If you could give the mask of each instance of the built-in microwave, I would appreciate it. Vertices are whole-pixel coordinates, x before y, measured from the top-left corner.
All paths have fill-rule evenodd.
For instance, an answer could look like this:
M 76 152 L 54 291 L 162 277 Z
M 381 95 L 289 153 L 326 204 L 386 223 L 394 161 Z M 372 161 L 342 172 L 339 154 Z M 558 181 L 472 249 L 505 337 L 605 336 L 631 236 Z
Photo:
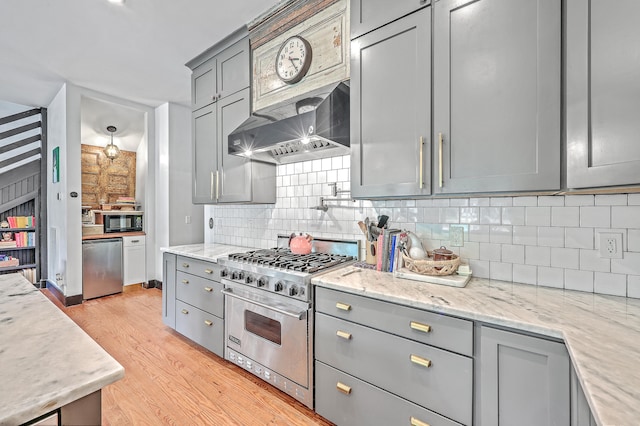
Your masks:
M 143 216 L 142 212 L 137 211 L 135 212 L 119 212 L 109 213 L 103 212 L 104 218 L 104 233 L 128 232 L 143 231 Z

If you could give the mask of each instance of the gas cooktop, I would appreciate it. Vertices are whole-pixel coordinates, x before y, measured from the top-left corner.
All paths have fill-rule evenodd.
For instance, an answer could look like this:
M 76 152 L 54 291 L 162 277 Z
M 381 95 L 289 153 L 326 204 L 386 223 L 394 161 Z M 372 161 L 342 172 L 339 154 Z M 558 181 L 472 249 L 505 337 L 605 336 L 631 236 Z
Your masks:
M 263 249 L 240 253 L 229 254 L 228 259 L 234 261 L 244 263 L 295 271 L 312 274 L 348 261 L 354 260 L 354 256 L 326 253 L 313 253 L 304 255 L 294 254 L 287 248 L 274 248 L 272 249 Z

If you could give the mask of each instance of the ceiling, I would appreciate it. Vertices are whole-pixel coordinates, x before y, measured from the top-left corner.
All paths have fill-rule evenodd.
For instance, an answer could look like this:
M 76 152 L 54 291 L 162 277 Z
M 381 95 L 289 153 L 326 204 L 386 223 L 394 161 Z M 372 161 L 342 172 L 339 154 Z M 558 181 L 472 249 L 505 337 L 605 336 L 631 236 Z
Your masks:
M 65 82 L 115 97 L 152 107 L 169 102 L 190 106 L 190 71 L 184 64 L 232 32 L 276 5 L 281 0 L 125 0 L 123 5 L 113 4 L 106 0 L 0 0 L 0 100 L 32 107 L 47 107 Z M 90 143 L 92 135 L 103 133 L 107 138 L 106 125 L 113 124 L 124 132 L 134 132 L 135 128 L 126 129 L 125 123 L 135 123 L 141 112 L 104 102 L 84 98 L 82 111 L 83 143 Z M 125 121 L 105 123 L 105 116 Z M 126 139 L 125 134 L 113 136 Z

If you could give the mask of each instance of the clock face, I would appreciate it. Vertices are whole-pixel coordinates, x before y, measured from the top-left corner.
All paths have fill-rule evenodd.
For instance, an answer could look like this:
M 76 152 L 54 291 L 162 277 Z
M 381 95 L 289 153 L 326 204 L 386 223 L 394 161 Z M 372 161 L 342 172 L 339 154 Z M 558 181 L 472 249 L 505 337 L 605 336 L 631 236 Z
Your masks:
M 304 77 L 309 69 L 311 63 L 312 55 L 311 47 L 308 41 L 299 36 L 293 36 L 286 40 L 282 45 L 276 57 L 276 72 L 279 78 L 286 83 L 291 84 L 298 82 Z

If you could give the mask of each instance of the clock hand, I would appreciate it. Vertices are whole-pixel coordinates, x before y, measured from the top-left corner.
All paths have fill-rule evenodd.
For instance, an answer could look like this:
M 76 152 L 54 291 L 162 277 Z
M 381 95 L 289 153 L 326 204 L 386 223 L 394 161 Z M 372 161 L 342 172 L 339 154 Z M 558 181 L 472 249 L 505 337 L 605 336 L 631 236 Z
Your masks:
M 298 71 L 298 67 L 296 65 L 294 61 L 294 59 L 299 59 L 297 58 L 293 58 L 289 57 L 289 59 L 291 62 L 296 72 Z

